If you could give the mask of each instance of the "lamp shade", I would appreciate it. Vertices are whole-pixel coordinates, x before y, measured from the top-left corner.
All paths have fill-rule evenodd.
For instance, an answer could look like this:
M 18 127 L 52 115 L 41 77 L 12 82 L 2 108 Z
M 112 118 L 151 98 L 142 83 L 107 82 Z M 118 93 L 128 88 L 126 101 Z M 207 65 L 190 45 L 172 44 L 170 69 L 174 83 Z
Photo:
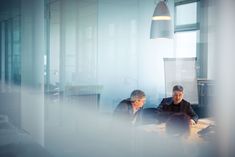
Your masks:
M 152 17 L 151 29 L 150 33 L 150 37 L 151 39 L 160 38 L 172 38 L 173 36 L 172 20 L 170 14 L 169 10 L 165 2 L 164 1 L 160 1 L 157 5 L 154 11 L 154 13 Z

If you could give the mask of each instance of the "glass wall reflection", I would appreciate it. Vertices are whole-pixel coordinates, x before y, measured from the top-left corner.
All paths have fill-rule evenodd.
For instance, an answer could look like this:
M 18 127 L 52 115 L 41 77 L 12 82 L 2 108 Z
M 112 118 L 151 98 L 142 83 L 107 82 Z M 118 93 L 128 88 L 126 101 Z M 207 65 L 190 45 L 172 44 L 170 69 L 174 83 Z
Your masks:
M 99 101 L 99 110 L 103 112 L 111 112 L 120 100 L 128 96 L 133 89 L 140 88 L 144 90 L 148 93 L 149 99 L 148 103 L 150 106 L 158 102 L 164 94 L 164 83 L 163 58 L 173 56 L 173 41 L 161 39 L 154 41 L 149 40 L 149 27 L 151 19 L 145 17 L 151 17 L 152 11 L 154 7 L 153 2 L 149 0 L 143 2 L 135 0 L 124 1 L 104 0 L 97 1 L 93 0 L 81 1 L 70 0 L 68 1 L 52 1 L 47 2 L 47 11 L 49 15 L 47 17 L 47 54 L 45 58 L 46 62 L 46 79 L 47 90 L 59 89 L 60 92 L 69 93 L 71 89 L 76 90 L 78 95 L 81 89 L 86 94 L 92 94 L 96 93 L 101 95 Z

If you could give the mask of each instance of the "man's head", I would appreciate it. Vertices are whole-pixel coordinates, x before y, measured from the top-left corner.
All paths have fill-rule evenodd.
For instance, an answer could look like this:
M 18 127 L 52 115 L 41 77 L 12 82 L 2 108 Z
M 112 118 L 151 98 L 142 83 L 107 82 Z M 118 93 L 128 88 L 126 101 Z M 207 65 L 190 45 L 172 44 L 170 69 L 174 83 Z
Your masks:
M 175 85 L 173 88 L 173 94 L 172 95 L 174 104 L 179 104 L 182 100 L 184 95 L 183 91 L 183 87 L 180 85 Z
M 144 105 L 146 98 L 146 96 L 144 92 L 140 90 L 135 90 L 131 93 L 130 98 L 130 99 L 132 103 L 137 109 L 142 107 Z

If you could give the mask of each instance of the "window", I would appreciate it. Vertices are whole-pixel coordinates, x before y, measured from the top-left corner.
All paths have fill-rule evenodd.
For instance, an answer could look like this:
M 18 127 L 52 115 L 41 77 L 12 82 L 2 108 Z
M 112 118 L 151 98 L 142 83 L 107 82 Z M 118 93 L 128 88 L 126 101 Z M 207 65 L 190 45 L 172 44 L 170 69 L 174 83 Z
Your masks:
M 176 57 L 196 57 L 197 43 L 197 39 L 199 35 L 199 31 L 186 31 L 184 32 L 179 32 L 175 34 L 175 38 L 176 52 Z
M 0 80 L 3 82 L 8 83 L 8 85 L 12 85 L 15 84 L 19 85 L 21 82 L 21 63 L 20 42 L 20 16 L 15 16 L 15 17 L 4 20 L 0 22 L 0 58 L 1 62 L 0 63 Z
M 60 66 L 61 62 L 60 58 L 61 52 L 61 31 L 60 33 L 61 27 L 61 22 L 60 1 L 53 1 L 49 0 L 47 4 L 46 10 L 47 14 L 46 23 L 47 23 L 46 28 L 46 33 L 47 51 L 45 55 L 44 56 L 44 77 L 46 88 L 44 89 L 48 90 L 52 90 L 56 87 L 58 86 L 60 79 Z
M 177 5 L 176 8 L 176 24 L 177 26 L 182 25 L 192 24 L 197 23 L 197 3 L 195 2 L 193 3 L 192 3 L 181 5 Z
M 200 30 L 199 24 L 200 24 L 198 15 L 199 1 L 195 0 L 183 0 L 185 1 L 181 1 L 175 2 L 175 49 L 176 57 L 197 57 L 197 44 L 199 40 Z

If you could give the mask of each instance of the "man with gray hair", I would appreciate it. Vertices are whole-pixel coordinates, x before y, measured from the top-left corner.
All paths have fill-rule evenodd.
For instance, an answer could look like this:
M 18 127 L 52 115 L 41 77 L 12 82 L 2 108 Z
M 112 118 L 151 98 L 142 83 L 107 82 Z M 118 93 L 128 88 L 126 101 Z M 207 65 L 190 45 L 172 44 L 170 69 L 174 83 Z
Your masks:
M 168 113 L 168 115 L 171 115 L 175 113 L 183 113 L 190 117 L 190 124 L 196 124 L 198 120 L 198 116 L 194 111 L 192 108 L 190 103 L 183 99 L 184 94 L 183 91 L 183 87 L 180 85 L 176 85 L 173 87 L 172 96 L 173 97 L 165 98 L 163 99 L 160 104 L 158 108 L 158 111 Z
M 134 123 L 136 116 L 140 113 L 141 109 L 143 106 L 146 100 L 146 96 L 144 92 L 140 90 L 135 90 L 131 93 L 130 98 L 125 99 L 120 102 L 114 111 L 114 117 L 127 122 L 131 122 Z

